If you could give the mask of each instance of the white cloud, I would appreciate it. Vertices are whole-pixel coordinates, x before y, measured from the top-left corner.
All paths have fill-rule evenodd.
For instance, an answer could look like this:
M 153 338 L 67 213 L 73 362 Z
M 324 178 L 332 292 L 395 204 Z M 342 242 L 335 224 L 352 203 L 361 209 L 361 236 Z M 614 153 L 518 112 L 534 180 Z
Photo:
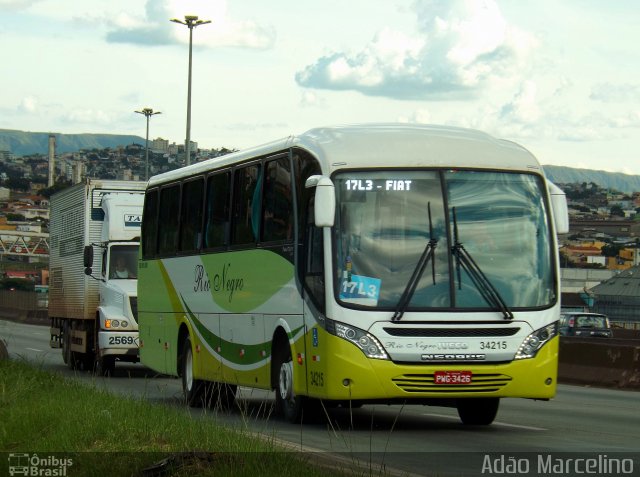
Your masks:
M 357 52 L 336 52 L 320 58 L 296 74 L 296 81 L 304 87 L 339 90 L 356 90 L 368 95 L 383 96 L 399 99 L 445 99 L 469 97 L 478 93 L 493 80 L 513 79 L 522 74 L 526 60 L 537 46 L 537 42 L 533 36 L 506 23 L 495 1 L 459 0 L 450 1 L 416 0 L 413 6 L 418 31 L 413 36 L 387 28 L 382 29 L 369 44 Z
M 193 45 L 211 48 L 222 47 L 235 47 L 253 49 L 267 49 L 273 47 L 276 37 L 275 29 L 267 25 L 262 25 L 252 20 L 235 20 L 228 13 L 226 0 L 146 0 L 144 15 L 134 16 L 128 13 L 120 13 L 111 23 L 106 37 L 108 42 L 148 45 L 159 45 L 175 43 L 189 43 L 189 30 L 186 26 L 170 23 L 170 19 L 184 20 L 185 15 L 197 15 L 199 19 L 212 22 L 194 28 Z
M 428 124 L 434 122 L 431 114 L 429 110 L 423 109 L 418 109 L 410 114 L 409 116 L 401 116 L 397 118 L 398 122 L 403 123 L 409 123 Z
M 503 105 L 500 116 L 502 121 L 506 122 L 527 123 L 531 124 L 536 122 L 540 119 L 541 115 L 537 100 L 537 89 L 536 84 L 532 81 L 525 81 L 522 85 L 520 90 L 510 103 Z
M 594 86 L 590 95 L 590 99 L 607 103 L 611 103 L 615 102 L 619 103 L 632 102 L 640 102 L 640 85 L 634 84 L 623 84 L 601 83 Z
M 322 107 L 326 106 L 326 102 L 324 98 L 321 97 L 313 91 L 305 90 L 301 92 L 300 106 L 305 107 Z
M 19 112 L 30 113 L 35 113 L 38 108 L 38 99 L 32 96 L 30 96 L 22 99 L 22 100 L 18 108 Z
M 86 109 L 75 109 L 67 112 L 62 118 L 63 122 L 81 125 L 100 125 L 105 126 L 113 123 L 114 119 L 111 114 L 102 110 Z
M 28 8 L 37 3 L 43 0 L 0 0 L 0 11 L 16 11 L 28 9 Z

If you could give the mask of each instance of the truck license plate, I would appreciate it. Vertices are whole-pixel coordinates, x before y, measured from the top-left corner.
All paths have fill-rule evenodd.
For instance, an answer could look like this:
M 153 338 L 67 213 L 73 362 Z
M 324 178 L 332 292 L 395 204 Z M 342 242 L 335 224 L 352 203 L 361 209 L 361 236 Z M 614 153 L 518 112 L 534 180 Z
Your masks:
M 472 381 L 472 371 L 436 371 L 434 374 L 434 383 L 440 385 L 463 384 L 470 384 Z

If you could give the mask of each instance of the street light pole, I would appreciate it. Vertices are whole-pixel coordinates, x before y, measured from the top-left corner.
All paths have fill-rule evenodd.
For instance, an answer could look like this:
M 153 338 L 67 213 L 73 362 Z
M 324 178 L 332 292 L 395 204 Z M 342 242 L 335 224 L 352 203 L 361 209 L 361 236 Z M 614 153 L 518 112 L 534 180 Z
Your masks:
M 146 135 L 145 158 L 145 180 L 149 179 L 149 120 L 150 116 L 162 113 L 158 111 L 154 112 L 152 108 L 144 108 L 138 112 L 136 109 L 135 113 L 143 114 L 146 118 Z
M 189 50 L 188 73 L 188 85 L 187 108 L 186 135 L 185 154 L 186 152 L 186 166 L 190 165 L 190 145 L 191 115 L 191 95 L 192 73 L 192 47 L 193 29 L 198 26 L 212 22 L 209 20 L 199 20 L 197 15 L 185 15 L 185 19 L 184 21 L 174 18 L 169 21 L 185 25 L 189 28 Z

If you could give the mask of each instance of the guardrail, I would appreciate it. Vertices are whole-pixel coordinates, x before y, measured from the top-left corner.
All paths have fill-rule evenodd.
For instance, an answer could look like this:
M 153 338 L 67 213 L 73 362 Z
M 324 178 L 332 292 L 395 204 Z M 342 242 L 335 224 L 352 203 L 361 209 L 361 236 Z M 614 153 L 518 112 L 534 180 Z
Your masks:
M 613 321 L 612 320 L 611 325 L 614 329 L 619 328 L 627 330 L 636 330 L 640 331 L 640 321 L 629 322 Z M 614 331 L 615 334 L 615 330 Z
M 614 329 L 614 338 L 584 338 L 560 337 L 560 353 L 558 377 L 560 383 L 589 385 L 605 387 L 640 389 L 640 338 L 617 338 Z

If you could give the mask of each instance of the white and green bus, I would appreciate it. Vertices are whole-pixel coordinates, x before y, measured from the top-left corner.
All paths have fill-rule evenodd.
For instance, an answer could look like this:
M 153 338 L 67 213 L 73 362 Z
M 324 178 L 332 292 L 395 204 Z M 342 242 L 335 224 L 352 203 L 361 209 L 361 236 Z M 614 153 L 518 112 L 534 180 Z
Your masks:
M 138 279 L 138 302 L 141 362 L 159 372 L 181 377 L 186 400 L 194 406 L 202 403 L 204 395 L 229 402 L 239 386 L 275 390 L 276 408 L 293 423 L 323 406 L 357 406 L 369 403 L 409 403 L 457 407 L 462 423 L 491 424 L 503 397 L 549 399 L 556 395 L 560 296 L 556 233 L 567 231 L 568 221 L 565 194 L 547 180 L 536 158 L 523 147 L 476 131 L 445 127 L 374 124 L 323 128 L 151 177 L 146 191 Z

